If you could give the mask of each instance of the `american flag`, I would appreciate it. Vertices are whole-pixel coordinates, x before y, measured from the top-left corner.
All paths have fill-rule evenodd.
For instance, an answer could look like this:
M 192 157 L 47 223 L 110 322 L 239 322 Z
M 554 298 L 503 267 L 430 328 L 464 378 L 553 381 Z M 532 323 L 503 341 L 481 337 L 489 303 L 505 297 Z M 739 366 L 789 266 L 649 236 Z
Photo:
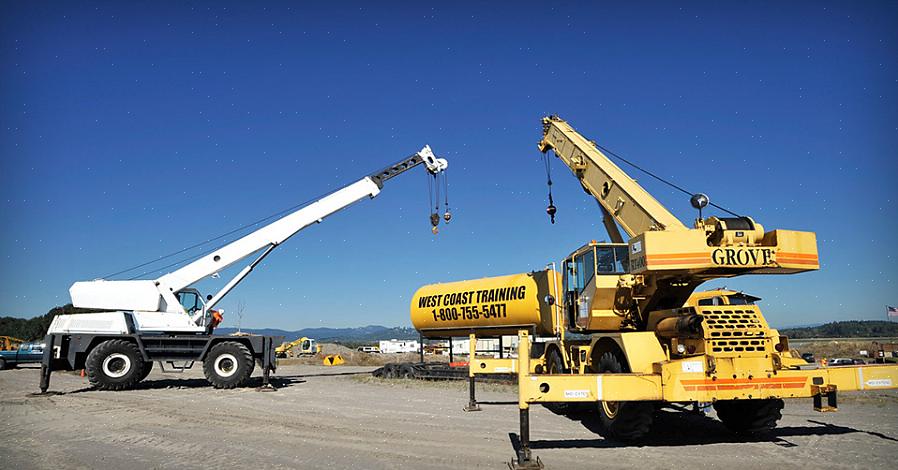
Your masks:
M 886 306 L 887 310 L 887 315 L 890 317 L 898 317 L 898 308 L 891 306 Z

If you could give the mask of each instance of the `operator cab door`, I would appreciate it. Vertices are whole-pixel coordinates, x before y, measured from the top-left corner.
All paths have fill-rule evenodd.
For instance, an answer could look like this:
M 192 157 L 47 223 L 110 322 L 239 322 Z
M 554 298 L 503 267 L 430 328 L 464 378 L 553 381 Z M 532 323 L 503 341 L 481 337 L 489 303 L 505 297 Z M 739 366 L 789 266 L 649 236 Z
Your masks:
M 569 326 L 574 324 L 578 328 L 588 328 L 594 297 L 597 291 L 597 276 L 604 277 L 613 277 L 615 285 L 619 276 L 627 273 L 628 265 L 628 248 L 626 244 L 592 244 L 580 249 L 565 261 L 563 266 L 564 278 L 565 303 Z
M 589 316 L 591 295 L 586 289 L 595 274 L 595 265 L 594 250 L 591 246 L 588 250 L 577 253 L 564 262 L 564 280 L 565 302 L 568 318 L 568 324 L 582 328 L 586 326 Z
M 175 294 L 186 313 L 191 314 L 203 310 L 205 304 L 199 292 L 193 289 L 179 291 Z

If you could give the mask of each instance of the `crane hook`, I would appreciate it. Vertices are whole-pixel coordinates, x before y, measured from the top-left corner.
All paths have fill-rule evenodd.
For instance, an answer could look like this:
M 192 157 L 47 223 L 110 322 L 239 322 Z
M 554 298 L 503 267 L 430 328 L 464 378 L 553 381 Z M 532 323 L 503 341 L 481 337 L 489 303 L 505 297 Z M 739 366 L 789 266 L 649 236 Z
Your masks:
M 430 214 L 430 221 L 432 225 L 432 232 L 434 235 L 438 234 L 438 226 L 440 219 L 440 217 L 438 213 L 435 212 Z

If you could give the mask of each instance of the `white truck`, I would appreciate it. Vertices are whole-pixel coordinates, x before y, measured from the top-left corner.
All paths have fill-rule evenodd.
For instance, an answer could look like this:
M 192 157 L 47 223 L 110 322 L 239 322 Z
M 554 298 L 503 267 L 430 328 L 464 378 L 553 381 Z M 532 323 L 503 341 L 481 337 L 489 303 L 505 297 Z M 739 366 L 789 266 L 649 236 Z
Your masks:
M 101 312 L 58 316 L 53 320 L 46 336 L 46 348 L 43 356 L 40 389 L 42 393 L 47 391 L 52 370 L 86 370 L 91 385 L 99 389 L 116 390 L 131 388 L 148 375 L 155 361 L 173 368 L 187 368 L 200 360 L 207 380 L 217 388 L 232 388 L 246 384 L 258 360 L 263 368 L 263 386 L 268 387 L 269 373 L 276 367 L 275 346 L 282 342 L 283 337 L 214 335 L 213 330 L 221 320 L 221 313 L 213 308 L 266 257 L 277 247 L 301 230 L 365 198 L 373 198 L 379 194 L 384 182 L 420 164 L 435 178 L 447 168 L 447 161 L 434 155 L 428 145 L 418 152 L 378 172 L 368 175 L 245 236 L 211 251 L 198 259 L 156 279 L 142 280 L 99 280 L 76 282 L 69 290 L 74 307 L 101 310 Z M 252 260 L 217 292 L 204 298 L 193 284 L 253 255 Z

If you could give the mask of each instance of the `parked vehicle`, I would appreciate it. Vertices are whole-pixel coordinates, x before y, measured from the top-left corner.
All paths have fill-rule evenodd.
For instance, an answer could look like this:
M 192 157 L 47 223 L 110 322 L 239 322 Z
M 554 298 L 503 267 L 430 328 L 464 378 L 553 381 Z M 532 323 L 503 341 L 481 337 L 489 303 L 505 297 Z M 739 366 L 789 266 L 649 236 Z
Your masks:
M 832 358 L 827 363 L 828 366 L 835 366 L 854 365 L 855 363 L 853 359 L 847 358 Z
M 802 353 L 801 356 L 806 362 L 811 363 L 815 363 L 816 361 L 814 356 L 813 353 Z
M 44 343 L 23 343 L 17 349 L 0 351 L 0 370 L 14 367 L 20 364 L 33 363 L 40 363 L 43 355 L 44 347 Z

